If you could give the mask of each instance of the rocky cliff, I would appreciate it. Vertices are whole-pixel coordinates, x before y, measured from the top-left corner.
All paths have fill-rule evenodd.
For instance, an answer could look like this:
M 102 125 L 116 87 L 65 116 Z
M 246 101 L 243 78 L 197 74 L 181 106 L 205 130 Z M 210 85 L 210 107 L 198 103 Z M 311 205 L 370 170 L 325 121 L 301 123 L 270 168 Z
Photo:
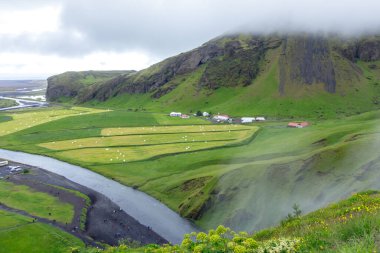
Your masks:
M 361 62 L 373 62 L 373 68 L 377 68 L 376 61 L 380 60 L 380 36 L 369 36 L 357 38 L 345 38 L 337 36 L 327 36 L 311 34 L 269 35 L 236 34 L 216 38 L 195 49 L 167 59 L 148 68 L 137 72 L 117 73 L 113 76 L 107 73 L 106 77 L 97 78 L 91 85 L 76 82 L 77 76 L 66 78 L 67 73 L 49 78 L 49 85 L 47 94 L 48 100 L 55 100 L 59 97 L 65 97 L 72 98 L 79 103 L 91 101 L 106 101 L 125 94 L 134 95 L 144 94 L 150 97 L 150 102 L 157 100 L 167 104 L 162 98 L 177 96 L 176 100 L 183 96 L 182 90 L 190 91 L 194 97 L 204 94 L 212 97 L 219 88 L 241 88 L 255 85 L 259 76 L 270 68 L 269 64 L 277 66 L 276 77 L 277 87 L 275 96 L 286 96 L 301 97 L 311 91 L 315 92 L 322 90 L 327 93 L 343 96 L 358 88 L 359 84 L 366 78 L 360 66 Z

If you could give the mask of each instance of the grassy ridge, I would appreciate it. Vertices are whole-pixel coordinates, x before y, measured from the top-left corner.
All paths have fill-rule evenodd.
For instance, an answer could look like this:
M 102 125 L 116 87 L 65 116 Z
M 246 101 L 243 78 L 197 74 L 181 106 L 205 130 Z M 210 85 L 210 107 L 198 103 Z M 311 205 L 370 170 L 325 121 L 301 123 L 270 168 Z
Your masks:
M 118 247 L 109 247 L 104 250 L 88 249 L 79 250 L 79 252 L 86 253 L 104 252 L 105 253 L 118 252 L 122 253 L 133 252 L 168 253 L 175 252 L 236 252 L 257 253 L 268 252 L 266 253 L 285 252 L 378 252 L 380 245 L 378 238 L 380 231 L 380 194 L 375 191 L 368 191 L 356 194 L 345 200 L 335 203 L 311 213 L 305 216 L 301 216 L 299 211 L 295 210 L 294 214 L 291 214 L 278 226 L 252 234 L 244 232 L 236 233 L 227 228 L 221 226 L 206 233 L 201 232 L 196 234 L 185 235 L 184 239 L 180 245 L 167 245 L 161 246 L 155 245 L 151 245 L 141 248 L 130 248 L 126 245 L 122 245 Z

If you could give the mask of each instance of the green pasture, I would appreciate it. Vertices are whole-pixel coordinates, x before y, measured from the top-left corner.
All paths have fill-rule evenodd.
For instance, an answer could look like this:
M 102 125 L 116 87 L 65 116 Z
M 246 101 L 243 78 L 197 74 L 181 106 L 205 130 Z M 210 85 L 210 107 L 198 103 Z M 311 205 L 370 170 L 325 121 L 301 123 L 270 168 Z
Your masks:
M 144 127 L 112 128 L 108 128 L 101 130 L 101 134 L 105 136 L 120 135 L 155 134 L 163 134 L 168 133 L 166 134 L 181 133 L 201 133 L 212 132 L 229 131 L 250 130 L 251 128 L 247 126 L 237 125 L 200 125 L 196 126 L 192 125 L 185 125 L 180 127 L 176 126 L 162 126 Z
M 64 224 L 67 223 L 71 223 L 74 215 L 74 206 L 68 203 L 61 202 L 58 198 L 43 192 L 38 192 L 34 190 L 27 186 L 13 184 L 13 183 L 0 180 L 0 203 L 15 209 L 24 211 L 32 215 L 51 220 L 56 220 L 56 221 Z
M 21 215 L 1 210 L 0 211 L 0 253 L 19 252 L 41 253 L 62 252 L 68 252 L 69 247 L 84 247 L 84 243 L 77 238 L 50 225 L 44 224 L 37 222 L 32 222 L 32 219 Z
M 338 199 L 343 198 L 352 192 L 371 188 L 376 189 L 380 188 L 377 180 L 380 161 L 378 153 L 380 114 L 376 111 L 339 119 L 321 120 L 311 120 L 311 126 L 303 129 L 286 128 L 287 121 L 271 121 L 243 126 L 223 125 L 207 125 L 194 123 L 185 119 L 176 119 L 163 114 L 117 110 L 62 118 L 3 136 L 0 140 L 0 147 L 46 155 L 80 165 L 127 185 L 133 186 L 157 198 L 182 215 L 195 220 L 197 224 L 204 228 L 211 228 L 223 223 L 237 230 L 253 230 L 274 225 L 286 216 L 294 203 L 300 204 L 301 208 L 308 212 Z M 173 126 L 167 123 L 174 119 Z M 206 121 L 197 118 L 201 123 Z
M 35 110 L 36 109 L 28 110 L 24 110 L 11 112 L 1 113 L 0 117 L 11 117 L 12 120 L 1 122 L 0 131 L 0 136 L 6 135 L 39 125 L 45 123 L 50 122 L 67 117 L 75 115 L 80 115 L 80 116 L 92 113 L 102 112 L 102 110 L 97 109 L 93 109 L 78 107 L 73 107 L 68 109 L 57 107 L 59 108 L 47 108 Z

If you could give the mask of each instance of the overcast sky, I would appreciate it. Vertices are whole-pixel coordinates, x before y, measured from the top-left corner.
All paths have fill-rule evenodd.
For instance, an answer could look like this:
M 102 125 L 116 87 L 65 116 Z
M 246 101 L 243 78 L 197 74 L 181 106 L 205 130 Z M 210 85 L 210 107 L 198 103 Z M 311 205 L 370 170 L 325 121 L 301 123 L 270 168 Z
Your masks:
M 295 30 L 352 33 L 375 32 L 380 31 L 380 0 L 223 0 L 56 0 L 0 0 L 0 79 L 28 79 L 43 78 L 69 70 L 87 70 L 132 69 L 139 70 L 167 57 L 189 50 L 219 35 L 234 31 L 270 32 L 280 30 Z

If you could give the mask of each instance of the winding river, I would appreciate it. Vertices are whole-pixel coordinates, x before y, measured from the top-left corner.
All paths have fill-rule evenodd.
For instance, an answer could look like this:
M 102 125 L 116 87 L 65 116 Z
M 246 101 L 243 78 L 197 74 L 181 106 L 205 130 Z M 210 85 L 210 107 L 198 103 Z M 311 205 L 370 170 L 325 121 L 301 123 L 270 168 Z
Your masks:
M 84 168 L 60 161 L 52 158 L 20 152 L 11 151 L 0 149 L 0 158 L 9 160 L 38 167 L 65 177 L 70 180 L 103 194 L 117 204 L 128 214 L 144 225 L 151 227 L 154 231 L 167 240 L 172 243 L 180 243 L 184 234 L 199 230 L 190 222 L 182 217 L 162 203 L 150 196 L 144 193 L 116 182 L 101 175 Z
M 47 102 L 35 101 L 20 99 L 16 98 L 12 98 L 8 97 L 0 96 L 0 99 L 6 99 L 15 101 L 18 105 L 10 107 L 2 108 L 0 108 L 0 111 L 5 111 L 19 109 L 31 107 L 40 107 L 47 106 L 48 104 Z

